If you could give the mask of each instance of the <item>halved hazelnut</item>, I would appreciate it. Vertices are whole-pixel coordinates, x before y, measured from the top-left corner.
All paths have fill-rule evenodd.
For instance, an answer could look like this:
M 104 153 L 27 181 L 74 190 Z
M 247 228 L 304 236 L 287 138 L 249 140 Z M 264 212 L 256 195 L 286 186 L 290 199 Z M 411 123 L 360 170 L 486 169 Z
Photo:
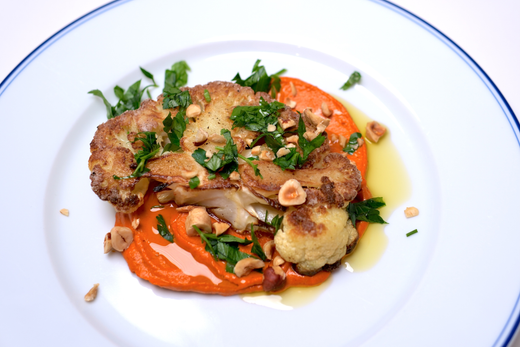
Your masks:
M 296 148 L 296 145 L 293 143 L 288 143 L 290 144 L 286 145 L 286 148 Z
M 274 154 L 272 151 L 268 150 L 264 150 L 260 153 L 259 158 L 260 160 L 271 161 L 272 161 L 275 159 Z
M 104 242 L 104 254 L 106 254 L 110 252 L 113 249 L 111 241 L 111 232 L 109 232 L 105 235 Z
M 277 151 L 276 156 L 279 157 L 277 158 L 282 157 L 290 153 L 290 150 L 286 148 L 283 147 L 281 148 Z
M 274 240 L 269 240 L 271 241 L 267 241 L 263 246 L 263 250 L 267 258 L 267 259 L 271 260 L 274 253 L 275 245 Z
M 285 182 L 282 186 L 279 192 L 278 197 L 279 201 L 282 206 L 290 206 L 299 205 L 304 203 L 306 199 L 306 193 L 303 189 L 299 181 L 295 179 L 290 179 Z
M 268 292 L 280 290 L 284 287 L 285 283 L 285 273 L 282 274 L 283 271 L 280 267 L 278 271 L 273 267 L 268 267 L 264 272 L 264 279 L 262 285 L 262 289 L 266 292 Z
M 346 144 L 347 140 L 347 138 L 345 136 L 341 135 L 339 135 L 339 143 L 342 148 L 344 148 Z
M 265 264 L 262 260 L 254 258 L 246 258 L 237 262 L 237 263 L 234 268 L 235 275 L 238 277 L 242 277 L 248 275 L 252 270 L 260 268 L 263 268 Z
M 316 126 L 318 126 L 321 122 L 326 128 L 330 123 L 330 119 L 319 116 L 313 113 L 311 108 L 307 108 L 304 110 L 304 114 L 309 121 Z
M 133 240 L 133 233 L 131 229 L 127 227 L 116 226 L 111 229 L 111 243 L 113 248 L 117 251 L 122 252 L 129 247 Z
M 232 180 L 236 181 L 240 180 L 240 174 L 238 172 L 234 171 L 230 174 L 229 179 Z
M 260 154 L 262 150 L 262 147 L 260 146 L 256 146 L 252 148 L 251 153 L 254 156 L 256 156 Z
M 291 92 L 293 96 L 296 96 L 297 94 L 297 90 L 292 81 L 290 82 Z
M 276 126 L 273 124 L 269 124 L 267 128 L 267 131 L 270 132 L 274 132 L 276 130 Z
M 311 141 L 315 139 L 319 134 L 320 133 L 310 131 L 306 131 L 303 136 L 305 136 L 303 137 L 309 141 Z
M 280 256 L 276 256 L 273 261 L 273 265 L 278 266 L 280 266 L 285 263 L 285 260 Z
M 293 109 L 295 108 L 297 104 L 296 101 L 293 100 L 289 98 L 286 98 L 285 104 L 291 108 Z
M 416 216 L 419 215 L 419 210 L 417 208 L 413 207 L 407 207 L 404 212 L 406 217 L 407 218 L 411 218 Z
M 332 113 L 329 108 L 327 104 L 328 103 L 323 102 L 321 105 L 321 109 L 323 114 L 328 117 L 329 117 L 333 114 Z
M 280 276 L 281 276 L 282 280 L 286 278 L 286 274 L 284 270 L 279 266 L 275 265 L 272 266 L 274 267 L 272 267 L 275 273 L 276 274 Z
M 278 121 L 278 122 L 284 131 L 285 130 L 296 125 L 296 122 L 292 119 L 283 119 L 279 118 Z
M 98 292 L 99 283 L 97 283 L 93 285 L 93 286 L 84 297 L 84 299 L 86 302 L 90 302 L 94 301 L 97 296 Z
M 217 223 L 213 223 L 212 226 L 214 231 L 217 236 L 222 234 L 229 229 L 230 226 L 226 223 L 220 222 L 215 222 Z
M 196 134 L 193 138 L 193 143 L 195 146 L 199 146 L 205 143 L 208 138 L 208 133 L 202 129 L 199 128 Z
M 209 136 L 208 139 L 210 142 L 218 144 L 225 144 L 227 141 L 223 135 L 215 134 L 213 134 Z
M 318 125 L 316 129 L 316 133 L 318 134 L 321 134 L 326 129 L 328 125 L 328 123 L 322 122 L 319 124 Z
M 381 137 L 385 134 L 386 130 L 386 128 L 377 122 L 373 121 L 366 124 L 366 138 L 375 143 L 377 143 Z
M 207 233 L 211 233 L 212 229 L 212 225 L 210 216 L 207 212 L 205 207 L 197 207 L 190 211 L 185 223 L 186 231 L 187 236 L 197 236 L 199 235 L 193 226 L 197 226 L 202 232 Z
M 194 118 L 198 117 L 201 113 L 201 107 L 195 104 L 190 104 L 186 110 L 186 117 L 190 118 Z
M 288 137 L 284 140 L 288 143 L 296 143 L 294 144 L 298 143 L 299 137 L 298 135 L 293 135 Z

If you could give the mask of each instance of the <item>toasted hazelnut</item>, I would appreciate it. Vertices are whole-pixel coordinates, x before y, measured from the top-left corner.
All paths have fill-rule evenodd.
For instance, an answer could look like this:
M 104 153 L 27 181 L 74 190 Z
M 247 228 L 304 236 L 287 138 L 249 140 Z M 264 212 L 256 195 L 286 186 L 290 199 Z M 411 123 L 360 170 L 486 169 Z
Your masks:
M 164 190 L 157 193 L 156 192 L 156 196 L 158 200 L 161 204 L 169 202 L 173 200 L 174 200 L 174 191 L 172 190 Z
M 199 128 L 196 134 L 193 138 L 193 143 L 195 146 L 199 146 L 205 143 L 208 138 L 208 133 L 202 129 Z
M 211 218 L 207 212 L 205 207 L 197 207 L 190 211 L 185 223 L 186 230 L 187 236 L 197 236 L 199 235 L 193 226 L 197 226 L 202 232 L 207 233 L 211 233 L 212 229 Z
M 286 148 L 283 147 L 281 148 L 277 151 L 276 156 L 279 157 L 277 158 L 282 157 L 290 153 L 290 150 Z
M 106 254 L 110 252 L 113 249 L 111 241 L 111 232 L 109 232 L 105 235 L 104 242 L 104 254 Z
M 97 296 L 98 292 L 99 283 L 97 283 L 93 285 L 93 286 L 84 297 L 84 299 L 86 302 L 90 302 L 94 301 Z
M 289 99 L 291 98 L 286 98 L 285 104 L 291 108 L 293 109 L 295 108 L 297 104 L 296 101 Z
M 201 107 L 195 104 L 190 104 L 186 110 L 186 117 L 190 118 L 194 118 L 198 117 L 201 113 Z
M 256 156 L 260 154 L 262 150 L 262 147 L 260 146 L 256 146 L 252 148 L 251 153 L 252 155 Z
M 274 267 L 272 267 L 275 273 L 275 274 L 279 275 L 282 279 L 282 280 L 286 278 L 286 274 L 284 270 L 279 266 L 275 265 L 272 266 Z
M 288 137 L 284 140 L 288 143 L 296 143 L 294 144 L 298 143 L 299 137 L 298 135 L 293 135 Z
M 364 144 L 364 140 L 362 138 L 358 138 L 357 140 L 358 144 L 358 147 L 360 147 Z
M 321 122 L 326 128 L 330 123 L 330 119 L 319 116 L 313 113 L 311 108 L 307 108 L 304 110 L 304 114 L 309 121 L 316 126 L 318 126 Z
M 249 138 L 248 138 L 246 139 L 245 140 L 245 141 L 248 147 L 249 145 L 249 148 L 254 140 Z
M 304 138 L 308 140 L 309 141 L 311 141 L 315 139 L 319 134 L 320 133 L 309 131 L 308 131 L 304 133 Z
M 293 96 L 296 96 L 297 94 L 297 90 L 292 81 L 290 82 L 291 92 Z
M 191 171 L 186 170 L 182 170 L 181 174 L 183 178 L 188 179 L 190 179 L 196 176 L 197 176 L 197 170 L 189 170 Z
M 330 141 L 334 143 L 334 142 L 338 142 L 339 140 L 339 136 L 336 134 L 331 134 L 330 137 Z
M 140 223 L 140 219 L 138 218 L 137 218 L 133 220 L 132 222 L 132 226 L 135 230 L 136 229 L 138 228 Z
M 381 137 L 385 134 L 386 130 L 386 128 L 377 122 L 373 121 L 366 124 L 366 138 L 375 143 L 377 143 Z
M 347 138 L 345 136 L 341 135 L 339 135 L 339 143 L 342 148 L 344 148 L 346 144 L 347 140 Z
M 290 206 L 299 205 L 304 203 L 306 199 L 306 193 L 303 189 L 299 181 L 295 179 L 290 179 L 285 182 L 282 186 L 279 192 L 278 197 L 279 201 L 282 206 Z
M 191 211 L 196 208 L 198 207 L 194 205 L 185 205 L 187 206 L 177 207 L 176 210 L 177 212 L 186 213 L 190 212 Z
M 329 108 L 327 104 L 328 103 L 323 102 L 321 105 L 321 109 L 323 114 L 328 117 L 329 117 L 333 114 L 332 113 Z
M 213 134 L 209 136 L 208 139 L 210 142 L 218 144 L 224 144 L 227 142 L 224 136 L 222 135 L 217 134 Z
M 286 148 L 296 148 L 296 145 L 293 143 L 288 143 L 290 144 L 286 145 Z
M 263 246 L 263 250 L 267 258 L 267 259 L 271 260 L 274 252 L 275 246 L 274 240 L 269 240 L 271 241 L 267 241 Z
M 260 153 L 259 158 L 260 160 L 271 161 L 272 161 L 275 159 L 274 154 L 272 151 L 268 150 L 264 150 Z
M 264 272 L 264 279 L 262 285 L 262 289 L 266 292 L 268 292 L 280 290 L 284 287 L 285 283 L 285 277 L 281 277 L 285 275 L 285 273 L 282 275 L 283 270 L 280 268 L 279 270 L 275 270 L 274 267 L 268 267 Z
M 236 181 L 240 180 L 240 174 L 238 172 L 234 171 L 230 174 L 229 179 L 232 180 Z
M 416 216 L 419 215 L 419 210 L 417 208 L 413 207 L 407 207 L 404 212 L 406 217 L 407 218 L 411 218 Z
M 210 149 L 209 148 L 206 152 L 206 158 L 208 158 L 208 159 L 212 157 L 213 153 L 214 152 Z
M 276 126 L 272 124 L 269 124 L 267 128 L 267 131 L 270 132 L 274 132 L 276 130 Z
M 265 264 L 262 260 L 254 258 L 246 258 L 237 262 L 237 263 L 234 268 L 235 275 L 238 277 L 242 277 L 248 275 L 252 270 L 260 268 L 263 268 Z
M 216 222 L 218 223 L 213 223 L 213 225 L 212 226 L 214 231 L 217 236 L 222 234 L 229 229 L 230 226 L 226 223 L 220 222 Z
M 316 133 L 319 134 L 320 134 L 327 128 L 328 124 L 329 123 L 323 122 L 319 123 L 316 129 Z
M 276 256 L 273 261 L 273 265 L 278 266 L 280 266 L 285 263 L 285 260 L 280 256 Z
M 112 246 L 116 251 L 123 252 L 132 243 L 133 239 L 133 233 L 131 229 L 127 227 L 116 226 L 111 229 L 111 242 Z
M 279 118 L 278 121 L 278 122 L 284 131 L 285 130 L 296 125 L 296 122 L 292 119 L 283 119 Z
M 61 208 L 59 212 L 63 215 L 66 216 L 69 216 L 69 210 L 64 208 L 62 210 Z

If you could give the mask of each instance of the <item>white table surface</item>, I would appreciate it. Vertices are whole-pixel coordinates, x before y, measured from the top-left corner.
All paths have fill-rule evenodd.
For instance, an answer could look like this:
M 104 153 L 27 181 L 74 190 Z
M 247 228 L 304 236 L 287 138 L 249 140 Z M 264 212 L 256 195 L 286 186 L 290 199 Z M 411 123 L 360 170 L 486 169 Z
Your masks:
M 488 75 L 500 90 L 517 116 L 520 117 L 520 0 L 438 0 L 434 1 L 420 0 L 394 0 L 393 2 L 421 18 L 439 30 L 456 43 L 472 57 Z M 106 0 L 87 0 L 77 1 L 55 0 L 20 0 L 14 1 L 0 0 L 0 81 L 4 80 L 11 71 L 28 55 L 45 40 L 74 20 L 106 3 Z M 520 347 L 520 340 L 518 336 L 510 346 Z M 442 76 L 448 84 L 450 76 Z

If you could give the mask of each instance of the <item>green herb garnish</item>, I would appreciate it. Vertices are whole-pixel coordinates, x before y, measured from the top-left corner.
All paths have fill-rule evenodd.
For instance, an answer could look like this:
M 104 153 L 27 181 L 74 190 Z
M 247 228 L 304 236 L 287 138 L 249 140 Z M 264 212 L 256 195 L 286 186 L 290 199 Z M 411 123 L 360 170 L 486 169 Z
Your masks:
M 264 252 L 262 247 L 259 242 L 254 232 L 254 226 L 251 222 L 251 237 L 253 242 L 253 246 L 252 247 L 251 252 L 259 256 L 261 260 L 265 261 L 267 258 Z
M 186 122 L 184 117 L 185 113 L 185 110 L 179 110 L 174 118 L 171 115 L 171 111 L 168 115 L 163 121 L 164 128 L 162 129 L 167 133 L 170 143 L 166 144 L 163 150 L 163 154 L 164 153 L 169 151 L 174 152 L 181 148 L 180 141 L 186 128 Z
M 180 106 L 181 109 L 186 109 L 192 102 L 191 98 L 188 91 L 181 91 L 179 88 L 187 84 L 188 78 L 188 71 L 191 71 L 188 65 L 185 61 L 180 61 L 173 64 L 171 68 L 165 71 L 165 85 L 163 89 L 163 109 L 174 108 Z
M 148 160 L 156 155 L 159 151 L 161 147 L 157 142 L 156 133 L 154 132 L 139 132 L 131 143 L 134 143 L 141 140 L 143 144 L 141 148 L 138 152 L 133 155 L 137 163 L 137 167 L 131 175 L 123 177 L 119 177 L 113 174 L 113 178 L 117 180 L 124 179 L 140 177 L 147 172 L 151 170 L 145 167 Z
M 130 86 L 126 91 L 122 88 L 116 85 L 114 88 L 114 93 L 119 99 L 115 106 L 112 106 L 107 100 L 101 91 L 97 89 L 87 92 L 101 98 L 106 108 L 107 114 L 107 119 L 113 118 L 123 113 L 128 110 L 134 110 L 140 107 L 143 94 L 151 87 L 157 87 L 152 74 L 142 68 L 140 68 L 142 72 L 146 77 L 151 79 L 154 83 L 153 85 L 149 85 L 140 90 L 141 80 L 137 81 Z
M 158 208 L 161 209 L 165 207 L 166 206 L 160 205 L 155 205 L 151 207 L 150 210 Z
M 166 240 L 172 243 L 174 242 L 173 239 L 173 234 L 170 232 L 168 227 L 163 217 L 160 213 L 156 218 L 158 222 L 157 227 L 157 229 L 160 235 Z
M 280 228 L 282 224 L 284 218 L 283 215 L 276 215 L 271 221 L 269 224 L 275 228 L 275 232 L 277 232 Z
M 191 189 L 193 189 L 197 188 L 200 184 L 200 180 L 197 176 L 192 178 L 191 178 L 189 182 L 189 185 Z
M 380 213 L 377 209 L 386 205 L 382 197 L 377 197 L 369 199 L 356 203 L 348 203 L 347 211 L 354 227 L 357 220 L 361 221 L 365 221 L 370 223 L 389 224 L 380 217 Z
M 208 101 L 208 103 L 211 102 L 211 97 L 209 92 L 206 88 L 204 91 L 204 97 L 207 103 Z
M 271 91 L 272 96 L 274 91 L 274 96 L 280 90 L 280 80 L 279 76 L 286 72 L 288 70 L 283 69 L 278 72 L 274 74 L 269 76 L 266 72 L 265 67 L 259 65 L 262 60 L 258 59 L 253 66 L 252 73 L 249 77 L 243 80 L 238 72 L 232 80 L 233 81 L 242 86 L 247 86 L 252 88 L 255 93 L 260 91 L 263 92 L 267 92 Z
M 234 267 L 239 260 L 251 257 L 251 255 L 240 251 L 238 245 L 247 245 L 253 242 L 247 239 L 243 239 L 230 235 L 222 235 L 218 236 L 214 234 L 204 233 L 195 225 L 193 227 L 200 236 L 203 243 L 207 243 L 205 249 L 213 256 L 215 260 L 222 260 L 226 261 L 226 271 L 234 274 Z
M 407 238 L 408 237 L 419 232 L 418 231 L 417 229 L 414 230 L 406 234 Z
M 347 81 L 340 89 L 342 90 L 346 90 L 353 86 L 354 84 L 359 83 L 359 82 L 361 79 L 361 74 L 358 72 L 356 71 L 352 73 Z
M 344 152 L 346 152 L 351 155 L 354 154 L 354 153 L 359 147 L 358 139 L 362 137 L 361 133 L 357 132 L 354 133 L 350 135 L 349 141 L 348 141 L 343 149 Z

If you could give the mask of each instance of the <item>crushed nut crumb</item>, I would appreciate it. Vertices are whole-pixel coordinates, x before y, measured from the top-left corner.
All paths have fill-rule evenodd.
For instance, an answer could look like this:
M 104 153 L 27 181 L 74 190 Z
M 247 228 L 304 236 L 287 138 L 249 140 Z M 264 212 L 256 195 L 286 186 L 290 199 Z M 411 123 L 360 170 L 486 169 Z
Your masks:
M 93 285 L 93 286 L 84 297 L 84 300 L 87 302 L 91 302 L 95 300 L 97 296 L 98 292 L 99 283 L 97 283 Z
M 69 210 L 64 208 L 60 210 L 60 213 L 65 216 L 69 216 Z

